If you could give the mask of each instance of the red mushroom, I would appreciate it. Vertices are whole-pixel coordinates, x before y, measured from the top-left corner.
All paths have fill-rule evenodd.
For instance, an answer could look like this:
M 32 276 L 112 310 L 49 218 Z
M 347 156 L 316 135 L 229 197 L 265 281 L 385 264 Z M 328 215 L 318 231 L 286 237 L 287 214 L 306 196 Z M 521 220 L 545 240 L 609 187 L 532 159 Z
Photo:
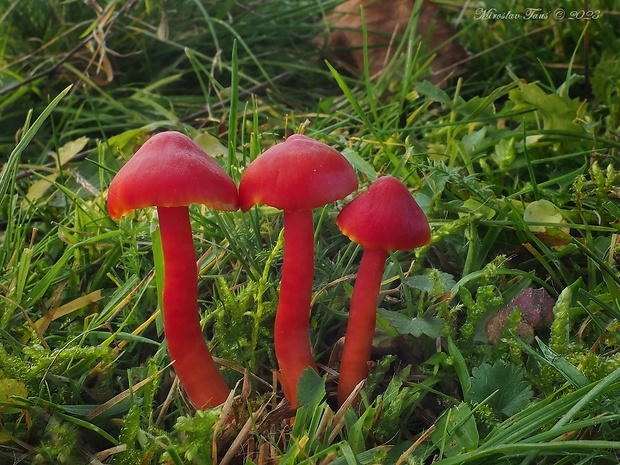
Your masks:
M 274 329 L 276 357 L 279 365 L 281 382 L 286 397 L 295 409 L 298 405 L 296 396 L 298 380 L 305 368 L 312 367 L 316 369 L 309 338 L 309 320 L 314 268 L 314 231 L 312 210 L 342 198 L 354 191 L 358 185 L 358 179 L 350 163 L 334 148 L 303 135 L 292 135 L 286 141 L 271 147 L 249 165 L 242 176 L 239 187 L 239 198 L 241 210 L 248 211 L 255 203 L 263 203 L 283 210 L 284 220 L 284 244 L 282 278 Z
M 337 224 L 345 235 L 365 248 L 359 268 L 352 296 L 340 368 L 340 376 L 338 390 L 338 399 L 341 404 L 346 400 L 357 384 L 366 378 L 376 323 L 376 309 L 383 271 L 388 251 L 401 250 L 411 250 L 428 243 L 430 239 L 430 228 L 424 213 L 415 201 L 404 184 L 389 175 L 376 180 L 365 192 L 345 206 L 337 218 Z
M 178 132 L 168 131 L 156 135 L 149 139 L 119 171 L 110 184 L 107 201 L 109 214 L 115 220 L 136 209 L 151 206 L 157 206 L 164 259 L 164 281 L 163 298 L 164 330 L 169 352 L 175 371 L 191 402 L 198 409 L 208 408 L 224 403 L 230 391 L 215 364 L 204 339 L 200 324 L 197 301 L 197 268 L 188 208 L 189 203 L 201 203 L 216 209 L 233 211 L 238 208 L 238 196 L 235 184 L 223 169 L 196 144 L 188 137 Z

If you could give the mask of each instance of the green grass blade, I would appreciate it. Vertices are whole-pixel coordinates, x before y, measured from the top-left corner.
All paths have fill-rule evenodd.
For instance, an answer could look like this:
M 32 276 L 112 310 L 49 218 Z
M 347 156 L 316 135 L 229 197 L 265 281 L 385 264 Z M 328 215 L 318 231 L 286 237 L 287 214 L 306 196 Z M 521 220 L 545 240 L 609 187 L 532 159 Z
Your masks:
M 59 103 L 67 94 L 71 90 L 72 86 L 68 86 L 51 101 L 31 126 L 26 131 L 14 149 L 9 156 L 8 160 L 0 177 L 0 199 L 4 198 L 13 182 L 14 182 L 15 176 L 21 155 L 25 149 L 30 143 L 43 124 L 49 117 Z

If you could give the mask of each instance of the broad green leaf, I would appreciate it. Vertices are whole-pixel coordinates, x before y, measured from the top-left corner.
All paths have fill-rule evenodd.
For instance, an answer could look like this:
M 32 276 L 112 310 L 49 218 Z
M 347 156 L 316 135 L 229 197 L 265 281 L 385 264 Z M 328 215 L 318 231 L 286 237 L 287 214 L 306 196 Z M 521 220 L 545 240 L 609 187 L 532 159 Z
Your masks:
M 90 138 L 83 136 L 68 142 L 58 149 L 58 157 L 59 163 L 62 167 L 75 156 L 83 150 L 88 142 Z
M 143 142 L 148 136 L 147 131 L 143 128 L 138 128 L 125 131 L 119 134 L 113 136 L 108 139 L 107 143 L 112 150 L 116 153 L 119 152 L 125 154 L 133 154 L 136 150 L 136 146 Z
M 198 133 L 198 135 L 194 138 L 194 142 L 202 148 L 208 155 L 214 158 L 220 157 L 224 158 L 228 156 L 228 149 L 218 138 L 207 132 L 203 131 Z
M 456 283 L 454 279 L 453 275 L 433 269 L 424 272 L 424 274 L 412 276 L 406 279 L 405 284 L 411 287 L 434 296 L 439 297 L 452 289 Z
M 415 89 L 417 92 L 432 100 L 446 105 L 451 105 L 452 101 L 447 93 L 435 85 L 428 81 L 424 81 L 416 84 Z
M 528 225 L 529 229 L 545 244 L 551 246 L 564 246 L 571 242 L 570 228 L 566 227 L 557 227 L 566 223 L 559 209 L 552 203 L 546 200 L 537 200 L 527 205 L 524 211 L 523 218 Z M 536 224 L 538 223 L 548 223 L 546 224 Z
M 494 209 L 484 204 L 473 198 L 468 198 L 462 205 L 463 208 L 469 210 L 470 213 L 460 212 L 458 213 L 460 217 L 473 213 L 479 215 L 481 219 L 490 219 L 494 217 L 496 213 Z
M 479 434 L 475 419 L 469 406 L 465 403 L 461 403 L 455 407 L 449 409 L 437 420 L 434 431 L 431 435 L 431 439 L 434 445 L 439 448 L 443 456 L 448 457 L 452 457 L 458 455 L 463 452 L 474 450 L 477 446 L 479 441 Z
M 465 393 L 465 398 L 478 403 L 484 402 L 497 411 L 507 416 L 511 416 L 519 412 L 527 406 L 533 394 L 530 384 L 524 378 L 522 369 L 513 365 L 505 365 L 499 361 L 492 365 L 484 363 L 478 367 L 473 368 L 469 391 Z
M 400 334 L 408 334 L 418 338 L 424 334 L 429 337 L 434 338 L 439 337 L 442 333 L 442 329 L 444 324 L 443 320 L 436 318 L 411 318 L 396 312 L 380 309 L 378 311 L 381 317 L 388 321 Z
M 617 83 L 620 78 L 620 60 L 617 54 L 613 52 L 611 48 L 604 50 L 594 70 L 591 81 L 592 91 L 597 99 L 611 104 L 615 100 L 614 96 L 617 92 Z
M 8 414 L 17 412 L 18 410 L 6 404 L 14 404 L 13 396 L 22 397 L 24 398 L 28 396 L 28 389 L 24 383 L 15 379 L 6 378 L 4 379 L 0 379 L 0 414 Z
M 515 138 L 513 137 L 509 139 L 502 139 L 495 145 L 495 149 L 491 156 L 492 159 L 498 166 L 501 169 L 507 168 L 514 160 L 516 156 L 514 145 L 515 143 Z
M 368 177 L 369 180 L 373 181 L 377 179 L 377 174 L 372 165 L 365 160 L 358 152 L 352 149 L 347 147 L 342 150 L 342 154 L 356 170 L 361 172 Z
M 528 223 L 541 223 L 560 224 L 565 222 L 559 209 L 552 202 L 545 200 L 538 200 L 532 202 L 526 206 L 523 216 L 524 221 Z M 548 227 L 540 225 L 529 225 L 530 230 L 534 232 L 546 232 Z
M 31 184 L 26 195 L 21 204 L 22 208 L 26 211 L 29 207 L 29 205 L 35 202 L 43 197 L 47 191 L 53 184 L 56 180 L 58 176 L 59 172 L 54 172 L 35 181 Z
M 478 151 L 482 145 L 484 145 L 487 133 L 487 127 L 485 126 L 478 130 L 464 136 L 461 141 L 460 145 L 465 152 L 469 154 L 473 153 Z
M 325 381 L 310 367 L 304 371 L 299 379 L 297 386 L 298 389 L 297 396 L 300 406 L 305 406 L 314 407 L 319 405 L 326 395 L 325 386 Z
M 582 103 L 578 99 L 570 100 L 563 98 L 556 94 L 546 94 L 537 84 L 533 83 L 526 84 L 520 83 L 518 89 L 514 89 L 509 92 L 509 97 L 515 104 L 514 111 L 532 107 L 538 111 L 543 120 L 543 128 L 546 130 L 554 130 L 574 132 L 582 132 L 585 130 L 581 126 L 574 122 L 577 117 L 577 111 Z

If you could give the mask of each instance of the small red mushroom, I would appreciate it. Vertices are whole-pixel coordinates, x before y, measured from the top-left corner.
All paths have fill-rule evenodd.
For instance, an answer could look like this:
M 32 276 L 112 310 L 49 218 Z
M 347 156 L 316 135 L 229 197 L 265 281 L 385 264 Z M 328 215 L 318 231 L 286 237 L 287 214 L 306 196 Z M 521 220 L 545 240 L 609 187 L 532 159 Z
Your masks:
M 282 277 L 274 330 L 276 356 L 280 371 L 280 379 L 285 395 L 293 408 L 297 408 L 297 383 L 303 371 L 310 366 L 316 369 L 309 338 L 309 321 L 314 269 L 314 230 L 312 210 L 342 198 L 354 191 L 358 185 L 358 179 L 350 163 L 334 148 L 304 135 L 292 135 L 287 140 L 268 149 L 248 166 L 242 176 L 239 187 L 239 200 L 242 211 L 246 211 L 259 202 L 284 210 L 284 243 Z
M 224 403 L 230 391 L 213 360 L 204 339 L 200 324 L 197 301 L 197 267 L 190 223 L 188 205 L 192 203 L 201 203 L 215 209 L 233 211 L 238 208 L 238 196 L 235 184 L 225 171 L 192 140 L 179 132 L 167 131 L 158 134 L 149 139 L 119 171 L 110 184 L 107 200 L 109 214 L 115 220 L 136 209 L 151 206 L 157 206 L 164 259 L 164 282 L 163 297 L 164 331 L 170 357 L 174 364 L 174 369 L 192 404 L 199 409 L 209 408 Z
M 349 239 L 365 248 L 362 257 L 353 291 L 340 368 L 340 376 L 338 390 L 338 400 L 342 405 L 358 383 L 367 377 L 372 344 L 376 323 L 376 310 L 383 271 L 388 251 L 413 249 L 429 243 L 430 239 L 430 228 L 424 213 L 415 201 L 404 184 L 391 176 L 385 176 L 377 179 L 365 192 L 345 206 L 336 219 L 341 230 Z

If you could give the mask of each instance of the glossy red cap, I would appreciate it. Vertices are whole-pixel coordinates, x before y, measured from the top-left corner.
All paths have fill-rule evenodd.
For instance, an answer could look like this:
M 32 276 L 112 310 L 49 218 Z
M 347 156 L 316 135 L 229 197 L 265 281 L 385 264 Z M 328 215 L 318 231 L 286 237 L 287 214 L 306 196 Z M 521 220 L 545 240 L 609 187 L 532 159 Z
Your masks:
M 234 211 L 238 208 L 238 196 L 235 184 L 225 171 L 193 141 L 188 137 L 176 131 L 167 131 L 155 135 L 148 140 L 118 172 L 110 184 L 107 200 L 108 212 L 114 220 L 136 209 L 152 206 L 175 207 L 188 205 L 194 203 L 205 204 L 214 209 Z
M 391 251 L 396 250 L 410 250 L 429 243 L 431 233 L 429 224 L 423 211 L 415 201 L 404 184 L 392 176 L 384 176 L 377 179 L 365 192 L 345 206 L 337 218 L 337 223 L 342 232 L 354 242 L 366 248 Z
M 263 203 L 284 210 L 309 210 L 320 207 L 345 197 L 358 187 L 358 178 L 352 166 L 343 155 L 333 148 L 308 136 L 296 134 L 270 148 L 248 165 L 242 176 L 239 187 L 240 208 L 247 212 L 254 204 Z

